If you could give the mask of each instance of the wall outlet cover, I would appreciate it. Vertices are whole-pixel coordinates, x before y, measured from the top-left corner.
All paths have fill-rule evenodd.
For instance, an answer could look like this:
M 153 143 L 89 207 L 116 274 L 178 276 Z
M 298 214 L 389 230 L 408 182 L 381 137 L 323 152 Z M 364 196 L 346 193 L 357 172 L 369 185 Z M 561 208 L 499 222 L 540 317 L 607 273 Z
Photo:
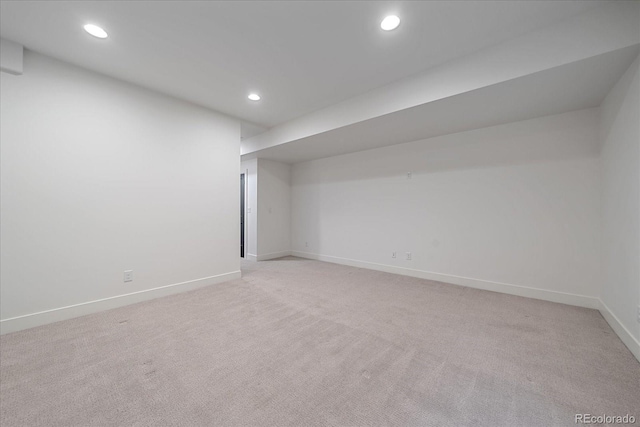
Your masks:
M 129 282 L 133 281 L 133 270 L 128 270 L 124 272 L 124 282 Z

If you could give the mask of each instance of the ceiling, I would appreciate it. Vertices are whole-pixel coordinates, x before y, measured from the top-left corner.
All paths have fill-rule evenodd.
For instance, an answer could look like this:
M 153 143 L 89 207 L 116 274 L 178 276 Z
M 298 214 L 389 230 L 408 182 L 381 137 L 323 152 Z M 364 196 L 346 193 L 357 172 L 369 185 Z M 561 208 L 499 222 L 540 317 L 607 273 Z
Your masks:
M 638 55 L 640 47 L 635 45 L 504 82 L 403 110 L 307 137 L 242 156 L 243 160 L 259 157 L 289 163 L 293 163 L 419 140 L 458 132 L 598 106 L 613 86 Z
M 563 1 L 477 1 L 377 2 L 355 1 L 295 2 L 249 1 L 217 2 L 195 1 L 4 1 L 0 2 L 0 36 L 23 45 L 27 48 L 96 71 L 199 104 L 243 120 L 243 136 L 247 137 L 279 124 L 423 71 L 431 67 L 583 12 L 605 2 Z M 403 19 L 400 27 L 391 33 L 379 29 L 380 19 L 390 13 L 396 13 Z M 98 40 L 84 33 L 82 26 L 87 23 L 99 24 L 110 34 L 107 40 Z M 263 95 L 260 102 L 250 102 L 246 97 L 251 90 Z

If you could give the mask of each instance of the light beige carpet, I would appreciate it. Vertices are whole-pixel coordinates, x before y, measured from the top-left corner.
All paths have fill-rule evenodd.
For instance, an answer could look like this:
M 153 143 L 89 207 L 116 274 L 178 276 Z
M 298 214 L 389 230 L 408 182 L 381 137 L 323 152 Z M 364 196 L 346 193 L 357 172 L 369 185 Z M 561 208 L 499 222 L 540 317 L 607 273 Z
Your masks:
M 640 419 L 640 365 L 597 311 L 377 272 L 288 257 L 282 260 L 243 264 L 243 279 L 0 337 L 0 426 L 15 426 L 530 426 L 572 426 L 575 413 L 622 415 L 630 413 Z

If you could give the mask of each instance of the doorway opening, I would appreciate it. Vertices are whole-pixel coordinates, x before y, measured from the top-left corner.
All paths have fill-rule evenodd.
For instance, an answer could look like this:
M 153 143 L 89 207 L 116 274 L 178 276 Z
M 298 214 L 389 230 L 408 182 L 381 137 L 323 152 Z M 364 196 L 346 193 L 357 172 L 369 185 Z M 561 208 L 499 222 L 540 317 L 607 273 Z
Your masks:
M 241 258 L 244 258 L 244 254 L 245 250 L 244 248 L 245 232 L 245 224 L 244 226 L 245 220 L 245 173 L 240 174 L 240 254 Z

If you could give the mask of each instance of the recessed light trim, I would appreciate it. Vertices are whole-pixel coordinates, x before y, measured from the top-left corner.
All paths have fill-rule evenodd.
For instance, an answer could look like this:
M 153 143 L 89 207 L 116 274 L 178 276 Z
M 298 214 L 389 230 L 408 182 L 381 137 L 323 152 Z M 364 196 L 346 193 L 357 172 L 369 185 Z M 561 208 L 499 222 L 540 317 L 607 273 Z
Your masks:
M 380 25 L 383 31 L 390 31 L 395 29 L 399 26 L 400 22 L 400 18 L 398 16 L 394 15 L 390 15 L 385 17 L 382 21 Z
M 102 28 L 96 25 L 92 24 L 87 24 L 82 28 L 88 33 L 93 36 L 97 38 L 104 39 L 108 37 L 108 35 L 106 31 Z
M 259 101 L 261 98 L 258 94 L 254 93 L 252 93 L 248 95 L 248 99 L 252 101 Z

